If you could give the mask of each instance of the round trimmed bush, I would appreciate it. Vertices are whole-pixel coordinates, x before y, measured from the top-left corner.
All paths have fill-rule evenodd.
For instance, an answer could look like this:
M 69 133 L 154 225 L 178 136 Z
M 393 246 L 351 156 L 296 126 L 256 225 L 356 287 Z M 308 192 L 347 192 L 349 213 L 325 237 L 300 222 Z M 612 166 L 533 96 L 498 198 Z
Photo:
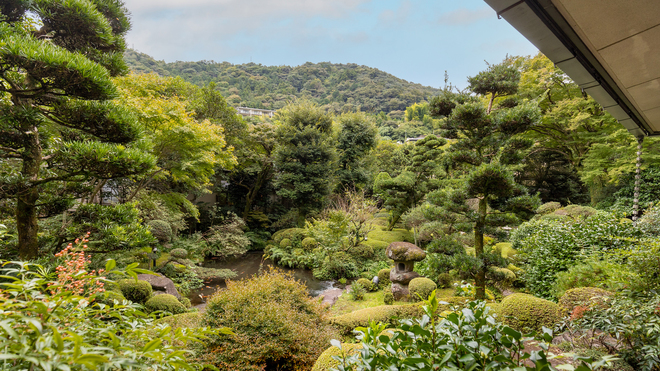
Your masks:
M 374 291 L 374 286 L 375 286 L 371 280 L 365 278 L 361 278 L 356 281 L 356 283 L 357 283 L 362 286 L 362 287 L 368 291 Z
M 175 314 L 186 313 L 186 308 L 175 296 L 168 294 L 160 294 L 154 296 L 150 299 L 144 304 L 146 309 L 150 312 L 157 311 L 166 311 Z
M 146 281 L 142 280 L 126 279 L 121 280 L 117 281 L 122 294 L 125 298 L 131 301 L 136 303 L 143 304 L 152 296 L 153 291 L 150 283 Z
M 303 239 L 301 244 L 302 244 L 303 249 L 310 251 L 317 247 L 317 242 L 314 238 L 310 237 L 308 237 Z
M 440 273 L 438 276 L 437 283 L 439 288 L 451 288 L 454 280 L 451 274 L 447 273 Z
M 342 349 L 333 346 L 325 350 L 319 357 L 314 364 L 312 371 L 328 371 L 332 368 L 335 368 L 339 365 L 340 361 L 333 359 L 333 356 L 341 357 L 343 352 L 348 355 L 356 354 L 358 350 L 362 348 L 362 345 L 357 343 L 341 343 Z
M 506 324 L 519 331 L 525 332 L 530 330 L 540 332 L 543 326 L 549 328 L 553 328 L 561 319 L 560 307 L 556 303 L 527 294 L 517 293 L 506 297 L 501 303 L 499 313 L 501 318 Z
M 150 220 L 147 224 L 152 234 L 161 244 L 169 242 L 171 238 L 172 234 L 172 229 L 169 223 L 165 221 L 161 220 Z
M 290 239 L 286 238 L 285 238 L 280 241 L 279 246 L 282 248 L 287 248 L 292 246 L 292 243 Z
M 374 250 L 372 246 L 364 244 L 359 244 L 361 245 L 356 246 L 351 249 L 351 255 L 364 259 L 369 259 L 373 258 L 374 254 Z
M 179 299 L 180 303 L 187 309 L 192 307 L 192 304 L 189 298 L 185 297 L 181 297 L 181 299 Z
M 379 284 L 385 286 L 391 284 L 390 277 L 391 268 L 385 268 L 387 269 L 382 269 L 378 271 Z
M 384 293 L 384 297 L 383 297 L 385 305 L 392 305 L 394 302 L 394 297 L 392 291 L 391 293 L 391 288 L 387 288 Z
M 181 259 L 186 259 L 188 255 L 188 251 L 185 249 L 181 248 L 177 248 L 170 251 L 170 256 L 174 258 Z
M 426 300 L 433 291 L 437 289 L 436 283 L 429 279 L 425 277 L 418 277 L 411 280 L 409 284 L 409 288 L 410 296 L 414 301 Z
M 567 290 L 561 298 L 558 303 L 562 311 L 563 315 L 571 314 L 576 306 L 584 306 L 588 307 L 597 306 L 605 306 L 608 298 L 614 295 L 612 292 L 599 288 L 591 287 L 580 287 Z

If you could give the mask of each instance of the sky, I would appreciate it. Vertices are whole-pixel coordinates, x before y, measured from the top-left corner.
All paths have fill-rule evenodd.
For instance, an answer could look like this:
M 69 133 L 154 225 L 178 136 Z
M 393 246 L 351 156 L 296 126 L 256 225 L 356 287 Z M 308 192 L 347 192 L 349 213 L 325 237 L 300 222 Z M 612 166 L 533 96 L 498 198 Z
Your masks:
M 376 68 L 408 81 L 438 88 L 444 87 L 444 75 L 447 70 L 450 83 L 460 88 L 467 86 L 467 78 L 487 68 L 487 63 L 498 63 L 508 55 L 534 55 L 539 51 L 503 19 L 498 20 L 495 12 L 482 0 L 123 0 L 132 15 L 133 26 L 126 39 L 129 47 L 166 62 L 203 60 L 239 64 L 253 62 L 268 66 L 277 65 L 295 66 L 310 62 L 354 63 Z

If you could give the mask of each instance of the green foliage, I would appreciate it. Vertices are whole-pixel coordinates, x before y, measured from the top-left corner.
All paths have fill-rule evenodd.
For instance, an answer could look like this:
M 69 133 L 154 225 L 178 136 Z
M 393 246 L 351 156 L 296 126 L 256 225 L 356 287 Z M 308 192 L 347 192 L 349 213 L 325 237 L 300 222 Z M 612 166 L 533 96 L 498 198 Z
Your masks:
M 170 251 L 170 255 L 174 258 L 181 259 L 186 259 L 188 256 L 188 252 L 186 249 L 182 248 L 176 248 Z
M 364 278 L 359 278 L 355 283 L 359 284 L 361 287 L 368 291 L 375 291 L 377 288 L 377 286 L 373 284 L 373 283 L 370 279 Z
M 336 189 L 340 191 L 351 189 L 359 190 L 368 186 L 371 180 L 365 164 L 365 158 L 368 152 L 372 150 L 376 145 L 376 128 L 368 116 L 362 113 L 344 113 L 338 117 L 340 129 L 337 139 L 338 162 L 337 179 L 338 181 Z
M 140 304 L 144 304 L 152 295 L 153 290 L 150 283 L 146 281 L 141 280 L 129 279 L 122 279 L 117 282 L 121 291 L 122 295 L 127 299 L 133 302 Z
M 362 278 L 352 284 L 349 293 L 351 300 L 358 301 L 363 300 L 364 298 L 365 293 L 367 292 L 367 288 L 360 283 L 359 280 L 363 280 L 368 281 L 367 279 Z M 371 286 L 369 283 L 369 287 Z
M 168 312 L 172 314 L 180 314 L 186 312 L 186 308 L 175 296 L 168 294 L 160 294 L 152 297 L 144 303 L 145 308 L 150 312 L 159 311 L 163 311 Z
M 567 290 L 559 299 L 558 303 L 561 308 L 563 315 L 570 315 L 573 311 L 575 307 L 580 306 L 589 308 L 593 308 L 597 306 L 603 307 L 607 306 L 607 302 L 615 293 L 594 287 L 580 287 Z
M 307 237 L 302 240 L 301 245 L 305 250 L 312 250 L 317 247 L 318 243 L 317 242 L 314 238 L 310 237 Z
M 198 358 L 223 370 L 258 370 L 270 365 L 284 369 L 309 369 L 326 347 L 330 338 L 336 336 L 334 332 L 324 321 L 324 310 L 319 300 L 310 300 L 305 286 L 284 273 L 273 270 L 246 280 L 228 282 L 227 289 L 218 291 L 209 301 L 204 316 L 203 323 L 213 327 L 231 327 L 237 336 L 229 337 L 215 337 L 209 342 Z
M 74 293 L 66 287 L 98 287 L 100 282 L 111 283 L 98 276 L 81 271 L 72 276 L 60 275 L 55 280 L 42 266 L 20 262 L 2 262 L 2 274 L 5 279 L 0 285 L 4 295 L 1 305 L 0 321 L 5 325 L 0 328 L 0 345 L 6 360 L 2 368 L 9 370 L 44 369 L 67 369 L 74 370 L 140 368 L 159 368 L 171 370 L 197 366 L 185 357 L 190 354 L 188 347 L 190 342 L 198 342 L 219 330 L 210 331 L 205 328 L 197 328 L 193 331 L 185 329 L 174 329 L 166 325 L 155 326 L 152 318 L 146 317 L 138 304 L 116 302 L 108 303 L 104 293 L 92 290 Z M 135 275 L 141 271 L 130 265 L 125 272 L 114 269 L 114 261 L 108 261 L 105 274 L 118 275 Z
M 637 225 L 647 234 L 655 236 L 660 236 L 660 203 L 646 210 L 640 219 L 638 220 Z
M 337 251 L 326 256 L 319 268 L 314 269 L 313 272 L 314 276 L 319 279 L 335 279 L 344 277 L 347 278 L 353 278 L 359 276 L 360 271 L 354 259 L 348 254 L 342 251 Z
M 151 233 L 161 244 L 170 242 L 172 235 L 172 231 L 171 226 L 167 222 L 160 220 L 150 220 L 147 224 Z
M 391 268 L 385 268 L 378 271 L 379 285 L 383 286 L 387 286 L 391 283 L 390 278 Z
M 302 211 L 304 215 L 316 210 L 320 210 L 325 205 L 332 186 L 328 180 L 328 174 L 333 173 L 334 169 L 335 152 L 331 136 L 332 118 L 318 106 L 308 101 L 301 101 L 289 105 L 278 111 L 277 119 L 279 124 L 276 133 L 279 144 L 274 151 L 274 161 L 278 174 L 274 182 L 278 195 L 292 204 Z
M 544 299 L 535 297 L 528 294 L 516 293 L 506 297 L 501 303 L 499 313 L 505 323 L 519 331 L 541 331 L 542 327 L 553 328 L 561 319 L 561 314 L 559 306 L 557 304 Z
M 418 277 L 413 279 L 409 282 L 409 286 L 410 296 L 414 301 L 422 301 L 427 300 L 430 294 L 437 289 L 436 283 L 429 279 L 425 277 Z
M 452 287 L 454 280 L 454 279 L 451 274 L 447 273 L 441 273 L 438 275 L 437 282 L 438 288 L 439 288 L 443 289 Z
M 569 266 L 567 270 L 556 274 L 556 281 L 553 287 L 556 298 L 561 298 L 565 292 L 571 289 L 582 287 L 596 287 L 607 290 L 617 290 L 639 281 L 639 276 L 631 271 L 628 266 L 616 263 L 612 261 L 589 258 L 583 262 Z
M 390 330 L 391 336 L 384 336 L 385 324 L 372 321 L 368 327 L 358 329 L 358 339 L 363 345 L 357 354 L 352 355 L 346 354 L 341 357 L 337 371 L 360 370 L 412 369 L 419 370 L 446 369 L 458 370 L 481 369 L 511 369 L 544 370 L 550 369 L 551 365 L 546 353 L 552 338 L 552 331 L 544 332 L 539 343 L 541 349 L 529 353 L 524 351 L 525 343 L 533 339 L 524 336 L 519 332 L 498 322 L 489 314 L 490 310 L 483 302 L 472 302 L 460 311 L 449 313 L 444 318 L 436 319 L 436 314 L 441 306 L 433 294 L 424 309 L 426 314 L 420 319 L 401 321 L 394 329 Z M 583 361 L 575 370 L 586 371 L 605 363 L 600 361 L 590 365 Z M 342 346 L 337 340 L 333 345 Z M 561 365 L 564 369 L 570 365 Z
M 325 108 L 337 113 L 356 110 L 367 112 L 386 112 L 401 110 L 436 93 L 437 89 L 408 82 L 376 69 L 354 64 L 308 63 L 298 66 L 266 66 L 252 63 L 244 64 L 218 63 L 205 61 L 195 62 L 179 62 L 167 63 L 155 60 L 150 56 L 131 50 L 125 52 L 124 58 L 133 71 L 140 73 L 156 72 L 163 76 L 179 76 L 195 84 L 202 86 L 212 81 L 217 82 L 217 89 L 232 105 L 271 109 L 281 109 L 293 97 L 310 99 L 319 104 L 325 104 Z
M 394 302 L 394 297 L 392 292 L 391 291 L 391 287 L 389 286 L 385 288 L 385 289 L 383 297 L 384 304 L 388 305 L 392 305 Z
M 553 284 L 555 283 L 557 273 L 568 270 L 569 266 L 573 265 L 591 254 L 604 254 L 622 249 L 627 250 L 635 244 L 634 238 L 643 236 L 641 230 L 627 220 L 623 220 L 610 213 L 600 212 L 589 217 L 575 219 L 569 218 L 558 220 L 541 220 L 528 222 L 512 233 L 511 240 L 513 247 L 519 251 L 517 256 L 525 265 L 525 272 L 523 277 L 530 291 L 535 295 L 547 298 L 554 298 Z
M 337 367 L 341 362 L 334 357 L 340 357 L 344 355 L 344 354 L 348 355 L 355 354 L 357 350 L 361 348 L 361 344 L 351 343 L 342 343 L 340 348 L 333 346 L 325 350 L 319 357 L 314 364 L 312 371 L 329 371 L 332 369 Z
M 146 226 L 141 224 L 134 202 L 109 206 L 94 204 L 82 204 L 70 215 L 64 237 L 71 240 L 90 231 L 96 239 L 88 243 L 97 251 L 102 252 L 109 252 L 120 250 L 138 249 L 150 246 L 157 241 Z
M 413 304 L 407 305 L 386 305 L 362 309 L 346 314 L 330 318 L 330 323 L 337 327 L 343 335 L 351 334 L 354 329 L 360 327 L 367 326 L 372 322 L 379 322 L 395 324 L 398 318 L 407 318 L 420 317 L 423 312 L 420 306 Z
M 245 254 L 248 250 L 251 241 L 244 234 L 245 222 L 234 213 L 230 213 L 223 219 L 222 224 L 212 226 L 205 234 L 207 245 L 205 253 L 208 256 L 218 257 L 221 259 L 226 259 Z

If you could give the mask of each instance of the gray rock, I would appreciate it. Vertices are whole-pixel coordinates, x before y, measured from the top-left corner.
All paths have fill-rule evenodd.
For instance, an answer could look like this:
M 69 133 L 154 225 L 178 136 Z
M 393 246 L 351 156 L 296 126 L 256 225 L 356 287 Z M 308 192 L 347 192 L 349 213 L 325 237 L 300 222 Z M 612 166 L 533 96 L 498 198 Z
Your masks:
M 178 292 L 172 280 L 160 274 L 156 275 L 146 274 L 138 274 L 138 280 L 142 280 L 146 281 L 150 283 L 155 295 L 159 291 L 175 296 L 177 299 L 181 299 L 181 296 Z

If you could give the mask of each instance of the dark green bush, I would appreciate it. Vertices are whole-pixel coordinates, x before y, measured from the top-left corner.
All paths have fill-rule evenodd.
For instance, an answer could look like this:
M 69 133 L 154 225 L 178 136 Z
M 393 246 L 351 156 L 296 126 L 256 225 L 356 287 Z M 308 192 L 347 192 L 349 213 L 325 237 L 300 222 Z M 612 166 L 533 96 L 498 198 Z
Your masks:
M 438 287 L 441 288 L 448 288 L 452 287 L 452 286 L 454 279 L 451 274 L 447 273 L 442 273 L 440 274 L 439 274 L 437 279 Z
M 147 223 L 149 229 L 154 236 L 161 244 L 170 242 L 172 235 L 172 230 L 170 224 L 165 221 L 159 220 L 152 220 Z
M 320 267 L 314 270 L 314 277 L 321 279 L 353 278 L 359 276 L 359 269 L 354 259 L 348 254 L 342 251 L 338 251 L 333 253 L 325 258 Z
M 517 293 L 508 296 L 501 302 L 501 306 L 499 311 L 500 317 L 506 324 L 519 331 L 527 332 L 528 331 L 541 331 L 543 326 L 552 329 L 561 319 L 561 313 L 557 304 L 544 299 L 521 293 Z
M 244 234 L 245 222 L 234 213 L 230 213 L 224 217 L 222 223 L 211 227 L 205 234 L 208 246 L 205 252 L 207 256 L 213 256 L 222 259 L 226 259 L 242 255 L 246 253 L 250 246 L 250 241 Z
M 186 308 L 175 296 L 168 294 L 160 294 L 152 297 L 146 301 L 145 305 L 145 309 L 150 312 L 159 311 L 164 311 L 169 312 L 173 314 L 178 314 L 186 312 Z
M 150 283 L 142 280 L 126 279 L 121 280 L 117 281 L 122 294 L 125 298 L 131 301 L 136 303 L 143 304 L 151 297 L 153 291 Z
M 229 327 L 237 335 L 212 338 L 198 354 L 199 360 L 213 365 L 221 370 L 241 371 L 269 369 L 292 370 L 310 369 L 318 357 L 326 348 L 331 338 L 335 338 L 337 334 L 325 321 L 325 310 L 320 301 L 309 299 L 306 286 L 280 271 L 273 270 L 246 280 L 228 282 L 227 289 L 219 291 L 209 300 L 202 324 L 213 327 Z
M 370 259 L 374 257 L 374 249 L 372 246 L 365 244 L 362 243 L 357 246 L 353 247 L 350 251 L 351 255 L 361 259 Z
M 437 287 L 436 283 L 429 279 L 425 277 L 418 277 L 410 280 L 409 286 L 410 296 L 412 300 L 417 301 L 426 300 L 428 297 Z

